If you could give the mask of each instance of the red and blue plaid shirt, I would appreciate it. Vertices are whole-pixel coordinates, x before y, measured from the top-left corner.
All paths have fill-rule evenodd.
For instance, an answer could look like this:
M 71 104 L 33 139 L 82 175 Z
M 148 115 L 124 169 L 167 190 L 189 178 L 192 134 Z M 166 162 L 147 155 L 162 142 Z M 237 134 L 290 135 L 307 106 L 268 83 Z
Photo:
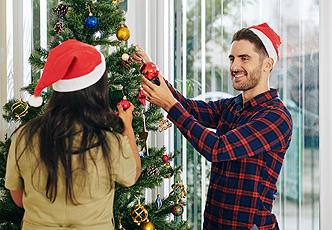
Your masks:
M 290 144 L 292 129 L 292 120 L 289 112 L 278 96 L 277 89 L 272 89 L 259 95 L 243 104 L 242 94 L 232 98 L 209 102 L 190 100 L 185 98 L 170 85 L 169 86 L 173 94 L 180 103 L 175 104 L 169 112 L 168 117 L 194 147 L 200 153 L 209 161 L 212 162 L 211 175 L 204 216 L 204 229 L 212 229 L 235 230 L 250 229 L 255 225 L 261 230 L 279 229 L 275 215 L 271 212 L 274 198 L 277 191 L 276 185 L 286 151 Z M 216 132 L 209 130 L 208 128 L 216 129 Z

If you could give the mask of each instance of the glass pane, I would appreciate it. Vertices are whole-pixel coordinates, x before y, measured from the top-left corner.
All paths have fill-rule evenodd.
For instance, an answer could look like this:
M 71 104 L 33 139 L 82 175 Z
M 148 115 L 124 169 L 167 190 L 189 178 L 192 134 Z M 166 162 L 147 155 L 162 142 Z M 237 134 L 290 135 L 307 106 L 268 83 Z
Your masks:
M 293 133 L 291 145 L 286 154 L 282 170 L 278 182 L 278 194 L 274 203 L 273 211 L 276 215 L 281 229 L 297 230 L 308 229 L 319 229 L 319 169 L 318 165 L 319 149 L 319 103 L 319 84 L 318 80 L 319 42 L 319 0 L 302 1 L 298 0 L 272 0 L 268 1 L 258 0 L 212 0 L 208 1 L 194 0 L 175 1 L 175 26 L 174 30 L 175 56 L 174 70 L 175 78 L 174 86 L 183 93 L 183 82 L 186 82 L 186 96 L 195 99 L 202 98 L 207 101 L 238 94 L 232 87 L 229 75 L 229 66 L 228 55 L 232 34 L 243 27 L 264 22 L 268 22 L 282 37 L 281 58 L 271 74 L 270 87 L 278 88 L 282 99 L 292 114 L 293 122 Z M 202 222 L 201 218 L 204 207 L 205 194 L 209 181 L 208 177 L 210 172 L 209 164 L 188 144 L 185 152 L 181 152 L 187 159 L 187 164 L 183 174 L 187 176 L 188 195 L 187 218 L 193 229 L 201 229 Z M 186 141 L 179 132 L 175 131 L 176 142 L 175 149 L 182 150 L 183 145 Z M 177 160 L 177 164 L 184 163 Z M 182 65 L 185 58 L 186 64 Z M 201 44 L 202 38 L 205 43 Z

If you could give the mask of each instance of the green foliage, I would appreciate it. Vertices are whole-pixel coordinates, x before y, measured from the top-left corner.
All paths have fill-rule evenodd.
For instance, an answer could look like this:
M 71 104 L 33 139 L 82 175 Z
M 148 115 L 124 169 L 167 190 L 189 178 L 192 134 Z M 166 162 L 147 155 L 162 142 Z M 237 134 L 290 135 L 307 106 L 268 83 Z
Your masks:
M 135 105 L 133 124 L 138 143 L 141 147 L 145 145 L 144 134 L 143 113 L 146 119 L 146 128 L 150 131 L 158 130 L 158 122 L 163 116 L 159 108 L 152 105 L 146 110 L 140 103 L 138 98 L 141 82 L 140 65 L 134 61 L 124 62 L 121 58 L 125 52 L 131 56 L 137 51 L 134 46 L 127 46 L 126 42 L 115 40 L 114 36 L 120 24 L 125 21 L 124 12 L 118 5 L 112 4 L 112 0 L 100 0 L 96 1 L 86 0 L 64 0 L 63 3 L 69 7 L 67 14 L 61 19 L 64 24 L 63 31 L 58 33 L 54 31 L 54 25 L 59 20 L 53 8 L 50 19 L 49 34 L 50 38 L 47 50 L 36 46 L 29 59 L 32 69 L 32 83 L 22 89 L 27 93 L 32 94 L 37 83 L 48 55 L 48 51 L 67 39 L 76 39 L 94 45 L 100 45 L 106 59 L 109 87 L 110 107 L 115 110 L 118 102 L 125 96 Z M 160 185 L 170 169 L 162 160 L 162 155 L 168 151 L 164 148 L 149 148 L 149 156 L 142 157 L 142 174 L 136 184 L 129 188 L 116 186 L 114 206 L 114 217 L 117 227 L 119 223 L 119 217 L 122 216 L 122 225 L 127 229 L 140 229 L 132 220 L 130 214 L 138 198 L 142 199 L 147 188 L 153 189 Z M 10 138 L 0 143 L 0 229 L 20 229 L 20 224 L 25 210 L 16 207 L 11 199 L 9 191 L 4 188 L 4 183 L 6 160 L 10 144 Z M 53 90 L 49 89 L 41 94 L 45 104 L 39 108 L 28 107 L 26 116 L 20 116 L 16 115 L 25 111 L 26 105 L 16 98 L 8 101 L 3 107 L 3 116 L 7 122 L 23 124 L 36 117 L 42 115 L 47 103 L 48 98 L 52 95 Z M 182 221 L 178 218 L 171 222 L 167 217 L 171 214 L 171 207 L 176 203 L 176 197 L 171 194 L 163 199 L 163 207 L 157 211 L 154 203 L 144 205 L 149 213 L 149 219 L 159 229 L 188 229 L 187 223 Z M 88 7 L 90 7 L 92 14 L 98 18 L 98 25 L 94 28 L 85 28 L 85 20 L 89 13 Z M 147 171 L 152 167 L 159 168 L 159 174 L 148 175 Z M 176 176 L 180 171 L 180 167 L 173 169 Z M 114 52 L 109 52 L 111 47 Z M 34 5 L 36 9 L 40 5 Z

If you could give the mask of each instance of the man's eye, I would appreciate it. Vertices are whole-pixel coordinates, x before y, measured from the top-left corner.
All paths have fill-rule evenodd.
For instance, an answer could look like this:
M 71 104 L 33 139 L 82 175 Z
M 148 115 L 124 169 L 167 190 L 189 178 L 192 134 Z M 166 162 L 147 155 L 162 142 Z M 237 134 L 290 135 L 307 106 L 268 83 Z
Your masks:
M 243 61 L 247 61 L 249 59 L 246 57 L 242 57 L 241 60 Z

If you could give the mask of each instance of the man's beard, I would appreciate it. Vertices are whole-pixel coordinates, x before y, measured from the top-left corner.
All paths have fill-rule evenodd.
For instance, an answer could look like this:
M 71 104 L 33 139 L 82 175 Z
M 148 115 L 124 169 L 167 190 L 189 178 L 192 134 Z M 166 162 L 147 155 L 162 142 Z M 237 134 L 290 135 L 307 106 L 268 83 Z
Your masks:
M 241 80 L 244 82 L 238 83 L 234 83 L 233 81 L 233 87 L 235 90 L 242 91 L 246 91 L 251 89 L 257 86 L 259 82 L 260 78 L 260 72 L 261 66 L 257 66 L 254 70 L 248 73 L 246 77 L 243 77 L 246 79 Z

